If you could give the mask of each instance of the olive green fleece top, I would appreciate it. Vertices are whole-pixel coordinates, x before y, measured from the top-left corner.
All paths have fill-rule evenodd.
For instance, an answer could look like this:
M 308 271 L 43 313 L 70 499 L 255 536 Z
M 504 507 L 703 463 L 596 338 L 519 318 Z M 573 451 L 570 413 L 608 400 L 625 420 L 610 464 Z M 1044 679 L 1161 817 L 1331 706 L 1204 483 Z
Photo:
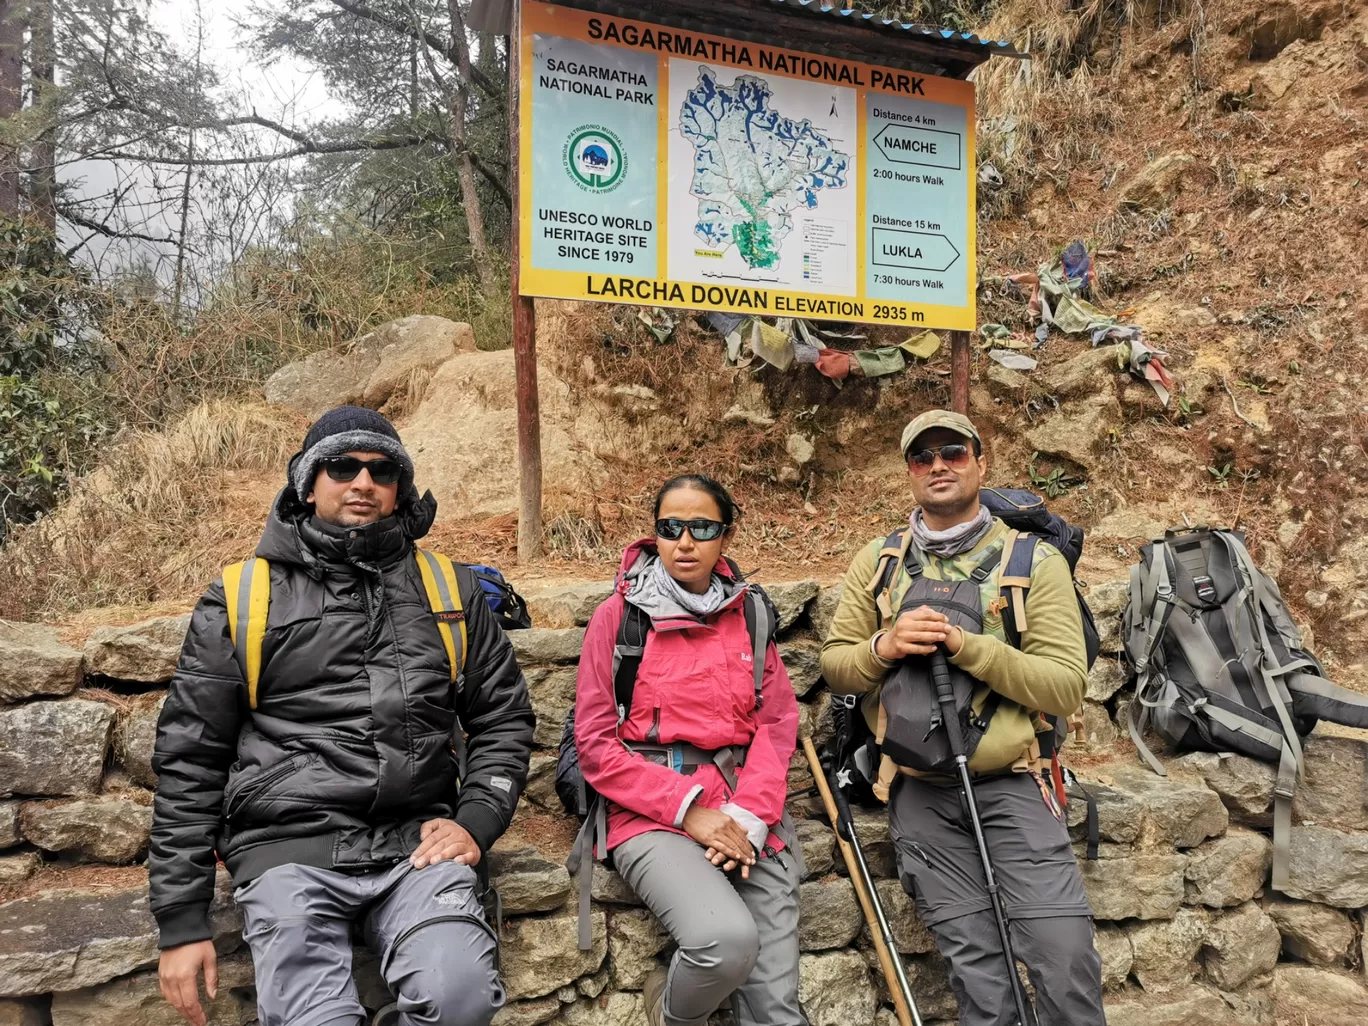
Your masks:
M 1086 651 L 1074 585 L 1066 559 L 1050 545 L 1038 542 L 1025 608 L 1026 626 L 1020 651 L 993 634 L 993 617 L 986 615 L 983 635 L 964 633 L 962 649 L 948 660 L 1007 699 L 999 707 L 969 766 L 976 773 L 992 773 L 1008 768 L 1032 745 L 1040 712 L 1067 717 L 1080 707 L 1087 685 Z M 843 593 L 821 652 L 821 672 L 834 694 L 865 694 L 864 710 L 872 730 L 877 721 L 879 689 L 894 664 L 872 652 L 871 640 L 879 628 L 874 596 L 869 590 L 884 542 L 882 538 L 872 541 L 854 559 L 844 579 Z M 981 553 L 1004 538 L 1009 528 L 997 518 L 991 530 L 971 551 L 947 560 L 919 551 L 925 576 L 936 579 L 966 579 L 965 565 L 972 567 Z M 912 577 L 901 566 L 892 588 L 893 609 L 897 609 Z M 974 708 L 980 708 L 986 691 L 981 689 L 974 696 Z

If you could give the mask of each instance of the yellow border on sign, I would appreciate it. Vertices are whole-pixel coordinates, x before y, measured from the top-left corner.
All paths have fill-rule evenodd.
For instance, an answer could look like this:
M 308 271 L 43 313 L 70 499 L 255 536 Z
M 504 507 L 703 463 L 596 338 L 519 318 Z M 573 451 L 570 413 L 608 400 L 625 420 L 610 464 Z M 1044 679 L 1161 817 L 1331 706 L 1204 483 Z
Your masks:
M 924 99 L 965 109 L 965 161 L 968 234 L 965 269 L 967 305 L 960 307 L 872 299 L 866 295 L 866 195 L 863 181 L 851 183 L 856 189 L 856 296 L 799 292 L 755 286 L 722 286 L 706 282 L 672 282 L 668 277 L 668 234 L 669 54 L 656 51 L 658 112 L 657 197 L 657 274 L 654 279 L 534 268 L 531 264 L 534 186 L 530 145 L 519 145 L 520 292 L 524 295 L 654 306 L 681 306 L 697 309 L 776 316 L 808 316 L 947 330 L 974 330 L 977 326 L 976 295 L 976 137 L 974 86 L 969 82 L 921 74 Z M 603 46 L 635 48 L 624 42 L 590 37 L 590 21 L 669 33 L 778 58 L 791 58 L 797 51 L 528 0 L 521 0 L 520 137 L 529 141 L 532 127 L 533 35 L 540 32 Z M 902 73 L 900 69 L 882 69 L 873 65 L 820 55 L 800 55 L 864 73 L 864 85 L 835 84 L 855 91 L 857 118 L 857 173 L 862 179 L 867 163 L 867 95 L 902 95 L 870 87 L 873 71 Z M 709 63 L 805 81 L 821 80 L 783 70 L 708 58 Z M 726 289 L 750 303 L 693 301 L 695 287 L 705 290 Z M 599 291 L 606 281 L 631 283 L 632 295 L 606 295 Z M 670 294 L 676 285 L 687 298 L 680 303 L 654 298 L 661 289 Z M 797 307 L 813 309 L 854 309 L 859 313 L 803 313 Z M 639 281 L 652 284 L 648 299 L 636 296 Z

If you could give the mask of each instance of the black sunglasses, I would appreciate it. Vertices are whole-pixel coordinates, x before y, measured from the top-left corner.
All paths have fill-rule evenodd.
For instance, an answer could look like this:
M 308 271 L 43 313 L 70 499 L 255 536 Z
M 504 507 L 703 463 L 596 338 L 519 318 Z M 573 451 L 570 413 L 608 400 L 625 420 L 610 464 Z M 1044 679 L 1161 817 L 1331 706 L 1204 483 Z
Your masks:
M 321 462 L 329 478 L 339 482 L 349 482 L 355 479 L 364 467 L 371 479 L 376 485 L 388 485 L 396 483 L 400 478 L 402 470 L 401 465 L 395 461 L 385 458 L 365 461 L 349 456 L 325 458 Z
M 938 455 L 949 469 L 958 470 L 967 466 L 971 455 L 971 449 L 967 444 L 953 443 L 910 453 L 908 459 L 914 473 L 921 476 L 930 471 Z
M 657 537 L 672 541 L 679 540 L 686 528 L 694 540 L 701 542 L 715 540 L 726 532 L 727 526 L 719 521 L 704 519 L 685 520 L 674 518 L 656 519 L 655 530 Z

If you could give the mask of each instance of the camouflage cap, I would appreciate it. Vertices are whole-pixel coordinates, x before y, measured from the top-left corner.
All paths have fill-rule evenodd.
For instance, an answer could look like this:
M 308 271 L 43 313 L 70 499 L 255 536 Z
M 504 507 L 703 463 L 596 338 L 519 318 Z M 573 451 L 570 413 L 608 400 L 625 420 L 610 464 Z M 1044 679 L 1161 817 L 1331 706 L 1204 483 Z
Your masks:
M 901 440 L 901 451 L 904 459 L 907 459 L 910 448 L 918 436 L 931 429 L 944 428 L 981 443 L 981 437 L 973 424 L 965 415 L 942 409 L 937 409 L 924 412 L 911 421 L 904 430 Z

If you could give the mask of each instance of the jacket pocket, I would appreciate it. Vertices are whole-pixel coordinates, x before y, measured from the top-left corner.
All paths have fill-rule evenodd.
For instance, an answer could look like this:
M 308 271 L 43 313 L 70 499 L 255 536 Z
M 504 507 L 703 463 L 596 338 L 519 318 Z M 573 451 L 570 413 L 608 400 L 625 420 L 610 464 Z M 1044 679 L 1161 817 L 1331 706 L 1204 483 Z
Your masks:
M 288 758 L 254 777 L 250 776 L 233 781 L 225 792 L 224 820 L 230 820 L 244 809 L 248 803 L 266 791 L 270 786 L 295 770 L 304 756 L 296 755 Z

